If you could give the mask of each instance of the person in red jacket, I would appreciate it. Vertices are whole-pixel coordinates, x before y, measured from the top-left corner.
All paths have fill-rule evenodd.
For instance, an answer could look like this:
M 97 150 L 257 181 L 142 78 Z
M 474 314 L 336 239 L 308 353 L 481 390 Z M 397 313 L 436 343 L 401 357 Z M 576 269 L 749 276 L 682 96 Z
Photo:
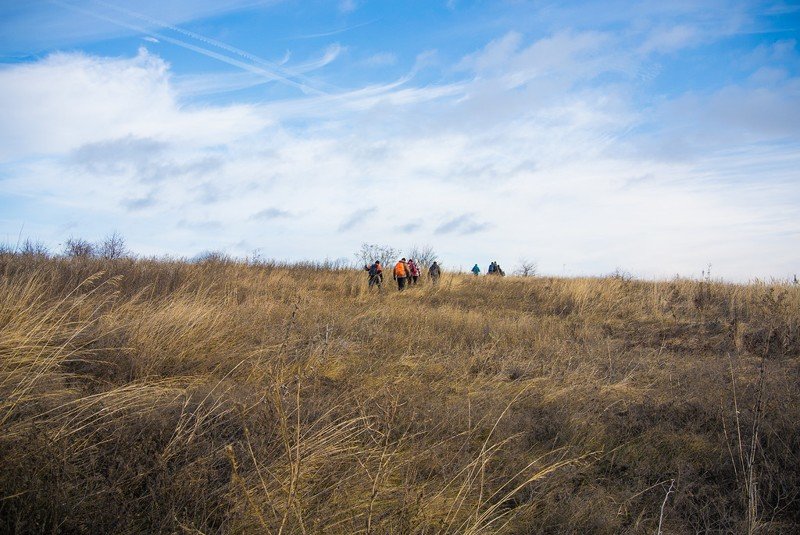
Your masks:
M 398 290 L 401 291 L 405 288 L 408 276 L 409 276 L 409 269 L 405 258 L 402 258 L 395 266 L 393 272 L 393 278 L 397 281 L 398 285 Z
M 407 264 L 409 272 L 409 278 L 408 282 L 415 285 L 418 281 L 420 275 L 420 271 L 419 267 L 413 259 L 409 258 Z

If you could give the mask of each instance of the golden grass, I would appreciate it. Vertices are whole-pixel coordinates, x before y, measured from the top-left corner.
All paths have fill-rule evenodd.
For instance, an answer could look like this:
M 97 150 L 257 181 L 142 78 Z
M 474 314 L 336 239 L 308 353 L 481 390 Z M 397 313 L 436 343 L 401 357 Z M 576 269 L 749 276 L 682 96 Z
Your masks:
M 404 291 L 369 291 L 363 272 L 227 262 L 190 263 L 149 260 L 47 259 L 5 254 L 0 262 L 0 531 L 86 533 L 599 533 L 790 532 L 800 529 L 800 386 L 800 288 L 777 284 L 738 285 L 684 280 L 649 282 L 616 279 L 486 278 L 446 274 L 438 286 L 424 285 Z

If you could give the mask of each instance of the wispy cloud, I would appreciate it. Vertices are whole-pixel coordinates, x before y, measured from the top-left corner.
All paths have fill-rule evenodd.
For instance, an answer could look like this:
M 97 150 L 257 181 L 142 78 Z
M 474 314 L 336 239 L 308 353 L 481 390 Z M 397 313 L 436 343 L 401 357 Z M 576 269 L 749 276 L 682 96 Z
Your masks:
M 349 13 L 355 11 L 358 6 L 358 2 L 355 0 L 340 0 L 339 5 L 339 10 L 344 13 Z
M 250 219 L 257 220 L 267 221 L 284 218 L 288 218 L 292 216 L 290 212 L 273 207 L 270 207 L 257 212 L 250 217 Z
M 146 166 L 166 150 L 168 146 L 167 143 L 150 138 L 140 138 L 130 135 L 121 138 L 101 141 L 83 145 L 74 150 L 69 157 L 70 162 L 83 168 L 89 172 L 97 174 L 112 174 L 119 173 L 127 164 L 132 164 L 138 167 Z
M 136 211 L 155 206 L 157 201 L 156 200 L 154 194 L 151 193 L 146 196 L 138 198 L 128 199 L 124 199 L 121 203 L 123 207 L 130 211 Z
M 288 39 L 312 39 L 324 37 L 327 37 L 344 33 L 376 23 L 380 19 L 373 19 L 368 21 L 335 29 L 320 32 L 297 35 Z
M 360 209 L 353 212 L 339 225 L 338 230 L 341 232 L 352 230 L 363 223 L 371 216 L 377 213 L 377 208 L 373 207 L 372 208 Z
M 388 66 L 396 64 L 398 60 L 397 55 L 393 53 L 389 52 L 382 52 L 370 56 L 363 60 L 363 64 L 373 67 L 377 67 Z
M 481 222 L 476 219 L 474 214 L 467 213 L 448 220 L 436 227 L 435 233 L 440 234 L 449 234 L 453 233 L 465 235 L 474 234 L 488 229 L 492 226 L 486 222 Z
M 640 46 L 639 51 L 645 54 L 653 52 L 664 53 L 674 52 L 697 43 L 700 38 L 700 33 L 694 28 L 684 25 L 667 27 L 653 30 L 644 43 Z
M 422 228 L 422 223 L 418 221 L 414 221 L 400 226 L 400 230 L 405 233 L 409 233 L 414 232 Z
M 224 224 L 220 221 L 208 220 L 189 220 L 183 219 L 177 222 L 177 227 L 181 229 L 195 230 L 205 232 L 222 230 L 224 228 Z
M 319 69 L 333 62 L 345 49 L 339 43 L 335 43 L 327 47 L 322 57 L 318 59 L 314 60 L 295 66 L 294 69 L 297 72 L 307 72 Z

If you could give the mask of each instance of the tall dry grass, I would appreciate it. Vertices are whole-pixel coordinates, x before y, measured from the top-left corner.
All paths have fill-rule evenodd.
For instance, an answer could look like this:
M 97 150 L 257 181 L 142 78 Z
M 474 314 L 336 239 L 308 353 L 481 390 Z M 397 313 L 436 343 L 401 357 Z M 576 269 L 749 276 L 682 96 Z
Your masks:
M 800 530 L 800 386 L 800 288 L 776 284 L 733 285 L 707 281 L 642 282 L 617 279 L 486 278 L 446 275 L 438 286 L 425 285 L 404 291 L 369 292 L 364 273 L 302 266 L 248 265 L 219 259 L 193 264 L 178 261 L 70 259 L 3 253 L 0 268 L 0 531 L 24 533 L 683 533 L 712 532 L 786 533 Z

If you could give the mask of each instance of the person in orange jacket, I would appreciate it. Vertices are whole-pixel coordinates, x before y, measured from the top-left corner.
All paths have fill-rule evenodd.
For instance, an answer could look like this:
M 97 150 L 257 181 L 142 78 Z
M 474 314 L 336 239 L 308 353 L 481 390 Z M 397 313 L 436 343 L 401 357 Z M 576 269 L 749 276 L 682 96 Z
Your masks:
M 398 290 L 401 291 L 405 288 L 408 276 L 409 276 L 409 269 L 406 262 L 406 258 L 402 258 L 395 266 L 393 272 L 393 278 L 397 281 L 398 285 Z

